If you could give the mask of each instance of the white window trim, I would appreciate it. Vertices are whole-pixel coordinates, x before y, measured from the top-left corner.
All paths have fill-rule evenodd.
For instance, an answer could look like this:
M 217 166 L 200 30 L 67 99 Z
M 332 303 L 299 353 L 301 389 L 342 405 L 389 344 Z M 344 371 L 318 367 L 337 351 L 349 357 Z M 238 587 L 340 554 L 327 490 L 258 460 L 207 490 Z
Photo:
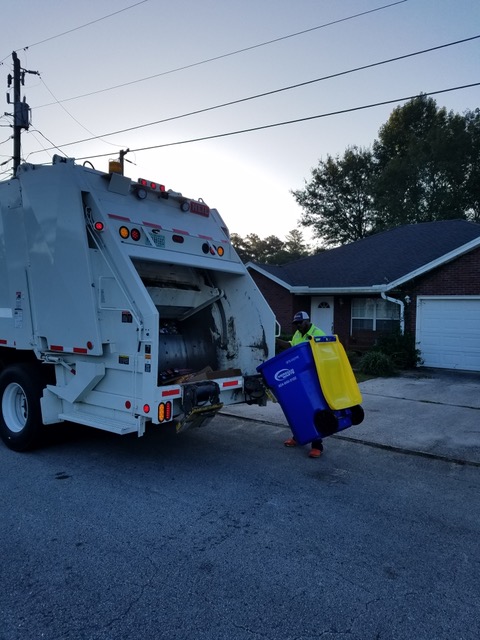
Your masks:
M 372 327 L 371 331 L 377 332 L 377 321 L 389 320 L 400 321 L 400 315 L 398 318 L 384 317 L 377 317 L 377 310 L 379 301 L 383 302 L 383 299 L 379 298 L 368 298 L 358 298 L 352 299 L 351 307 L 350 320 L 350 335 L 353 335 L 353 320 L 372 320 Z M 353 304 L 354 300 L 360 300 L 365 302 L 366 304 L 368 300 L 373 301 L 373 317 L 362 317 L 353 315 Z M 387 300 L 387 309 L 390 304 L 392 309 L 395 308 L 399 310 L 397 305 Z

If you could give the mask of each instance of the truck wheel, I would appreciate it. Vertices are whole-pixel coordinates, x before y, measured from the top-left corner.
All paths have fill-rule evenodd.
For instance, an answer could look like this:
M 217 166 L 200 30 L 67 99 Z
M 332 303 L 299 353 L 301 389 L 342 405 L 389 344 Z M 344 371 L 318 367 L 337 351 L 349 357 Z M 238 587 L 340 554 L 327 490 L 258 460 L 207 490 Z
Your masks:
M 42 427 L 40 400 L 43 389 L 42 381 L 39 373 L 35 367 L 24 365 L 13 365 L 4 370 L 0 376 L 0 436 L 5 444 L 11 449 L 17 451 L 25 451 L 34 447 L 38 442 Z

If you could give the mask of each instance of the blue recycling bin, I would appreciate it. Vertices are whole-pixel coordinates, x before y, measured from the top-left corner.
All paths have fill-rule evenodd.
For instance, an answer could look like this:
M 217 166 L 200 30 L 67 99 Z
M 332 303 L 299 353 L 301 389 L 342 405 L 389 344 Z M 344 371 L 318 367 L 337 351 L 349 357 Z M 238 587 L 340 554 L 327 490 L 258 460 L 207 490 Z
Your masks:
M 267 385 L 273 392 L 285 415 L 294 436 L 299 444 L 306 444 L 316 439 L 326 437 L 352 425 L 352 409 L 332 410 L 328 405 L 322 391 L 310 343 L 303 342 L 283 352 L 258 366 L 257 370 L 263 377 Z

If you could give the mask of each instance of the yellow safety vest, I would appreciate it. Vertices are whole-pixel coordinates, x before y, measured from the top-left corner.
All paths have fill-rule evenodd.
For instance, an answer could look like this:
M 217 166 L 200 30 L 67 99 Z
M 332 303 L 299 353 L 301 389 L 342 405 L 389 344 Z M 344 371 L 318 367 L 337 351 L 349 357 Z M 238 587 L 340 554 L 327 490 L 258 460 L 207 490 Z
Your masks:
M 309 330 L 303 335 L 297 330 L 293 336 L 290 342 L 291 345 L 294 346 L 302 342 L 307 342 L 309 339 L 309 335 L 310 337 L 317 336 L 322 336 L 326 335 L 322 330 L 316 327 L 312 324 Z

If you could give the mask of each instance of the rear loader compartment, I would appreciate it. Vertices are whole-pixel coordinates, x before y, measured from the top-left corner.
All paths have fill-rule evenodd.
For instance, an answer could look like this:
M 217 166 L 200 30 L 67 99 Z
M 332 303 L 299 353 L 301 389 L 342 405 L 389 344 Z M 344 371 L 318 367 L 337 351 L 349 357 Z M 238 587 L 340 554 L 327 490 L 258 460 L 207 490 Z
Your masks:
M 36 439 L 36 430 L 24 406 L 37 406 L 42 424 L 71 421 L 121 434 L 135 432 L 142 436 L 148 424 L 174 423 L 178 431 L 210 420 L 224 405 L 238 402 L 265 403 L 266 395 L 256 367 L 274 355 L 275 317 L 230 244 L 227 228 L 216 210 L 144 178 L 134 182 L 122 175 L 75 165 L 74 160 L 55 157 L 52 166 L 20 165 L 16 177 L 0 185 L 0 387 L 0 434 L 10 448 L 27 449 Z

